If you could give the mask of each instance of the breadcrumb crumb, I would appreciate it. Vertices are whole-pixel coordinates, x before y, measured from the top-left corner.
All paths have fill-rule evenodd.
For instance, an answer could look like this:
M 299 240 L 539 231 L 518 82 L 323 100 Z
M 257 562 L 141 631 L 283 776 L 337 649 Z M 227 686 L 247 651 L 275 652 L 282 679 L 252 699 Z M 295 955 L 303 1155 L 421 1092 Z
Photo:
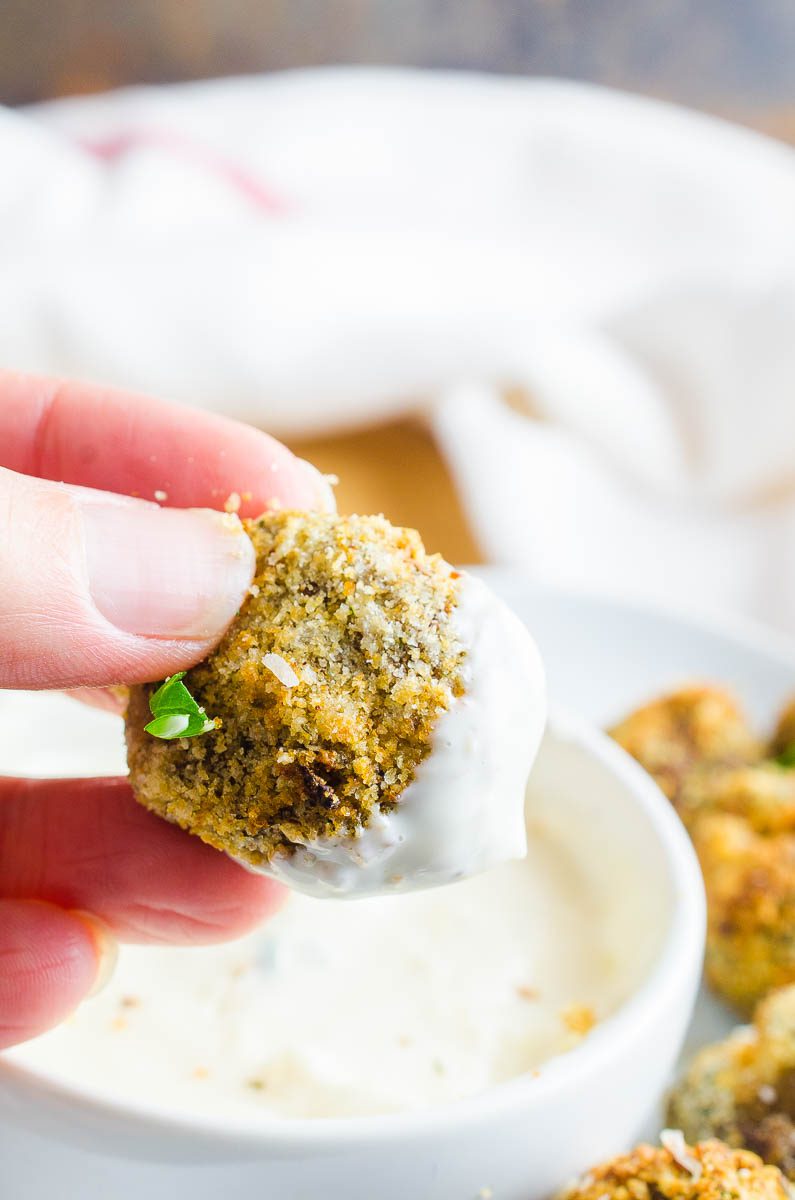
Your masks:
M 559 1196 L 558 1200 L 692 1200 L 792 1200 L 786 1180 L 777 1168 L 764 1165 L 756 1155 L 743 1150 L 732 1149 L 715 1140 L 708 1140 L 691 1148 L 671 1130 L 664 1135 L 669 1146 L 640 1145 L 630 1152 L 591 1169 Z

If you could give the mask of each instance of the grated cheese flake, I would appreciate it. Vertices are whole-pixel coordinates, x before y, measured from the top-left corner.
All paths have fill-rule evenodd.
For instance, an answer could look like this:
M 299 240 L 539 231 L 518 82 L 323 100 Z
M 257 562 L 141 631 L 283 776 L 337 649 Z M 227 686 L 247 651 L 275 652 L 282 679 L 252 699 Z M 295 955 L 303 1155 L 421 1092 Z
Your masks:
M 266 653 L 262 658 L 262 663 L 285 687 L 290 688 L 297 686 L 300 682 L 299 677 L 292 666 L 281 655 L 274 653 Z
M 674 1161 L 691 1175 L 694 1180 L 700 1179 L 702 1172 L 702 1165 L 690 1152 L 681 1130 L 671 1129 L 664 1129 L 660 1135 L 660 1143 L 669 1153 Z

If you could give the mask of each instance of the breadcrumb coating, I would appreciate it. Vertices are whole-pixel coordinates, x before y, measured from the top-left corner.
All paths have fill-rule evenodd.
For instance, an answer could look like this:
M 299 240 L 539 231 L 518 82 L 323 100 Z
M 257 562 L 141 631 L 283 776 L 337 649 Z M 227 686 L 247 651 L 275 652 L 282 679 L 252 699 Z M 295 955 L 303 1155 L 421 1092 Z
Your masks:
M 780 714 L 774 732 L 770 747 L 770 754 L 775 757 L 795 747 L 795 698 L 785 706 Z
M 707 814 L 724 814 L 742 817 L 756 833 L 768 836 L 786 832 L 795 832 L 795 770 L 784 768 L 773 760 L 736 768 L 711 767 L 705 770 L 695 770 L 684 782 L 680 795 L 679 812 L 686 825 L 691 826 Z
M 126 722 L 129 766 L 134 793 L 145 806 L 256 867 L 315 838 L 356 835 L 375 810 L 387 812 L 396 804 L 428 751 L 436 720 L 465 689 L 465 649 L 459 642 L 452 617 L 458 597 L 458 574 L 437 555 L 427 555 L 416 532 L 391 526 L 383 517 L 273 511 L 245 524 L 257 552 L 256 574 L 248 598 L 219 646 L 185 676 L 184 684 L 219 727 L 203 736 L 164 742 L 143 732 L 149 718 L 148 701 L 156 685 L 132 688 Z
M 693 685 L 675 691 L 637 709 L 610 730 L 611 736 L 651 774 L 668 798 L 677 805 L 685 779 L 696 766 L 741 764 L 754 761 L 761 756 L 761 748 L 736 700 L 726 691 L 708 685 Z
M 639 709 L 618 726 L 613 734 L 661 782 L 690 832 L 702 868 L 708 900 L 706 975 L 713 989 L 745 1015 L 771 989 L 795 982 L 795 769 L 764 755 L 781 752 L 789 742 L 789 729 L 795 719 L 795 704 L 785 709 L 768 749 L 755 737 L 733 699 L 716 688 L 685 688 Z
M 756 1010 L 753 1026 L 738 1028 L 724 1041 L 706 1047 L 696 1054 L 668 1100 L 668 1120 L 679 1127 L 690 1140 L 717 1136 L 730 1145 L 750 1149 L 766 1161 L 779 1167 L 790 1180 L 795 1180 L 795 985 L 771 994 Z
M 727 1147 L 718 1141 L 711 1140 L 692 1147 L 683 1145 L 680 1151 L 641 1145 L 628 1154 L 620 1156 L 590 1170 L 574 1185 L 560 1195 L 558 1200 L 792 1200 L 785 1178 L 775 1167 L 765 1166 L 756 1154 Z
M 744 816 L 717 813 L 700 818 L 691 826 L 691 834 L 703 873 L 708 900 L 708 928 L 705 966 L 707 976 L 713 988 L 742 1013 L 748 1013 L 755 1003 L 773 989 L 795 981 L 795 836 L 791 832 L 768 836 L 758 833 Z

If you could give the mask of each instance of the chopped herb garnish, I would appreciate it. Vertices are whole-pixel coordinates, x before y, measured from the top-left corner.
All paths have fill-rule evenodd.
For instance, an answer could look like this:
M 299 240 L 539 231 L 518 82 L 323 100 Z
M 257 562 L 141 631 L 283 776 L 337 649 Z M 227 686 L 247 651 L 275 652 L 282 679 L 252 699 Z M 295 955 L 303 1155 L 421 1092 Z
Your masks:
M 782 767 L 789 768 L 795 767 L 795 743 L 791 743 L 773 760 Z
M 215 722 L 207 718 L 204 708 L 198 705 L 182 681 L 185 675 L 185 671 L 169 676 L 150 698 L 149 707 L 154 719 L 145 726 L 145 730 L 153 736 L 166 740 L 195 736 L 208 732 L 216 727 Z

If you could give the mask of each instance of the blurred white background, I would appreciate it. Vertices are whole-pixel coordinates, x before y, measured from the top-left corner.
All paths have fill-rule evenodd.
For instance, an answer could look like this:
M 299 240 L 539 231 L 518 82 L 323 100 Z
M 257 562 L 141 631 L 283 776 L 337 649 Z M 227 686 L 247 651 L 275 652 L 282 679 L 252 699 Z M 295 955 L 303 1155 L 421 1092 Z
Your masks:
M 555 0 L 443 3 L 155 3 L 46 6 L 1 0 L 13 33 L 0 56 L 0 96 L 17 105 L 0 112 L 0 248 L 0 358 L 8 365 L 88 377 L 215 407 L 268 427 L 340 477 L 340 507 L 378 510 L 420 528 L 429 544 L 454 558 L 514 562 L 545 581 L 694 605 L 738 608 L 795 631 L 795 165 L 789 147 L 714 119 L 614 90 L 618 87 L 699 106 L 783 137 L 795 132 L 795 12 L 785 2 L 605 5 Z M 329 68 L 281 74 L 270 69 L 337 63 L 387 63 L 427 69 Z M 168 81 L 243 72 L 234 80 L 175 84 Z M 93 96 L 20 107 L 75 91 Z M 139 81 L 152 86 L 108 94 L 104 88 Z

